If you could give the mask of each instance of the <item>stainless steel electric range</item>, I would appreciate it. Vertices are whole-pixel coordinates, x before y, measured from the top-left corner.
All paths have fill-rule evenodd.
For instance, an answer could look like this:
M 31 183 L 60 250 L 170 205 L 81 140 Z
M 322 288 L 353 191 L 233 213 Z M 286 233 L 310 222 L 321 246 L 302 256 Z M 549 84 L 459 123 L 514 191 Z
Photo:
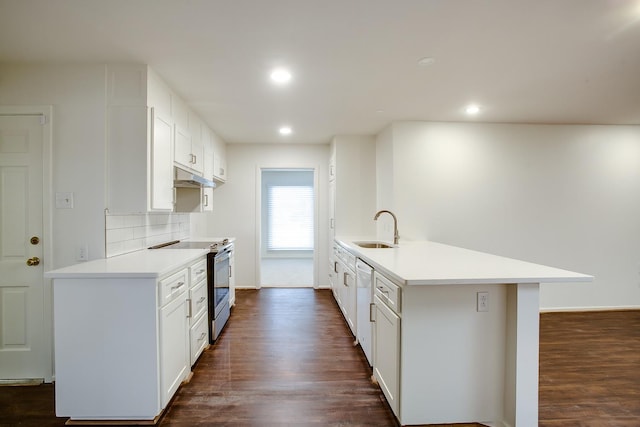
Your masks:
M 172 241 L 150 247 L 149 249 L 209 249 L 207 256 L 207 275 L 208 297 L 209 340 L 211 344 L 216 340 L 223 328 L 226 324 L 230 315 L 229 292 L 229 279 L 231 274 L 230 263 L 230 257 L 234 248 L 234 244 L 227 239 L 213 241 Z

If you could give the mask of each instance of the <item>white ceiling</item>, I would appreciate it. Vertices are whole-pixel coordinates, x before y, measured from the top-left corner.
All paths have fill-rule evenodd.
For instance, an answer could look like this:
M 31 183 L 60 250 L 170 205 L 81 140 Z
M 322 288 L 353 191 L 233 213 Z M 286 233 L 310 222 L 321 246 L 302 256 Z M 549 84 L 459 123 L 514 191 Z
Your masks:
M 405 120 L 552 123 L 640 124 L 640 0 L 0 0 L 0 62 L 136 62 L 149 64 L 226 142 L 270 142 L 325 143 L 335 134 L 375 134 L 392 121 Z M 286 88 L 270 84 L 268 74 L 274 66 L 288 66 L 295 77 Z M 463 109 L 469 101 L 479 104 L 483 109 L 475 119 L 464 116 Z M 281 124 L 292 125 L 294 133 L 284 138 L 276 131 Z M 423 68 L 416 63 L 421 57 L 435 57 L 434 64 Z

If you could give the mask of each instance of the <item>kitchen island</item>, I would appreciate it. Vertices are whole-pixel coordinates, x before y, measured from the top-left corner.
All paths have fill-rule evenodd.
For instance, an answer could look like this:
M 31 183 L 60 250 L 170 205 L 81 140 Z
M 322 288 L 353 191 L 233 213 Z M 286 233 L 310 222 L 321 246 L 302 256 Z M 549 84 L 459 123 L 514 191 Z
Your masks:
M 373 372 L 401 425 L 477 422 L 492 426 L 534 427 L 538 424 L 539 283 L 588 282 L 594 280 L 592 276 L 427 241 L 401 241 L 399 245 L 388 248 L 365 248 L 356 243 L 372 239 L 347 237 L 335 239 L 339 245 L 374 268 L 374 349 Z

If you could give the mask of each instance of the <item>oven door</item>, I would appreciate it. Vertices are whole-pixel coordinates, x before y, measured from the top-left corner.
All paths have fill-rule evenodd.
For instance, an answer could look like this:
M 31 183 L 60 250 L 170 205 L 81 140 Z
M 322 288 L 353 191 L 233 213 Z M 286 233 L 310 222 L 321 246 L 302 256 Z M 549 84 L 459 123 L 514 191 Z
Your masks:
M 228 299 L 229 287 L 229 253 L 225 252 L 216 255 L 214 259 L 214 284 L 215 306 L 215 318 L 217 318 L 220 307 Z
M 230 314 L 229 299 L 229 286 L 230 266 L 229 262 L 230 254 L 227 250 L 215 255 L 213 261 L 213 294 L 211 299 L 213 307 L 210 307 L 210 315 L 213 314 L 211 321 L 210 336 L 210 342 L 215 341 L 228 320 Z

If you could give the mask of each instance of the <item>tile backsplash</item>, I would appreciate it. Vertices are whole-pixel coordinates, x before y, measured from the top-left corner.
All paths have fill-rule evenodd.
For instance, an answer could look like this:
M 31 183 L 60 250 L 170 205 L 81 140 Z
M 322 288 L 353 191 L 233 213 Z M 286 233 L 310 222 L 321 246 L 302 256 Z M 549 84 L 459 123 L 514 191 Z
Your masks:
M 144 249 L 150 246 L 168 241 L 188 238 L 190 234 L 190 214 L 164 213 L 130 214 L 107 214 L 105 216 L 106 231 L 106 258 Z

